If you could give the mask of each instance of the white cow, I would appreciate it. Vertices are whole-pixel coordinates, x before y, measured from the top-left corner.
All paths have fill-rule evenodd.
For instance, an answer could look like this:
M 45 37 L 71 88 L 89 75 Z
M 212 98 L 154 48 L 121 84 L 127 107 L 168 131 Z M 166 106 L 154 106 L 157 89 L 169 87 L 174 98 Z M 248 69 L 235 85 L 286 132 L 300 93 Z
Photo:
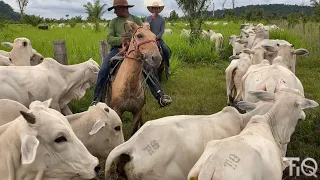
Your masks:
M 124 142 L 124 137 L 122 129 L 122 122 L 120 118 L 116 112 L 104 103 L 97 103 L 96 105 L 90 106 L 88 110 L 84 112 L 72 115 L 66 116 L 72 128 L 77 136 L 84 144 L 91 154 L 100 159 L 106 159 L 111 151 L 117 146 Z
M 270 61 L 271 64 L 273 60 L 277 55 L 277 51 L 271 51 L 271 49 L 269 46 L 271 46 L 275 48 L 279 45 L 280 46 L 285 45 L 292 46 L 290 43 L 284 40 L 274 39 L 264 39 L 261 41 L 250 50 L 248 49 L 243 50 L 247 53 L 248 53 L 252 54 L 253 64 L 258 64 L 262 62 L 262 60 L 266 59 Z M 264 47 L 264 46 L 270 49 L 270 51 L 266 51 Z
M 89 107 L 87 111 L 76 114 L 66 116 L 67 119 L 76 135 L 86 147 L 91 154 L 100 159 L 106 159 L 111 150 L 120 144 L 124 142 L 124 138 L 122 128 L 122 123 L 120 118 L 114 110 L 109 107 L 104 103 L 96 103 L 98 104 Z M 26 107 L 18 102 L 12 100 L 6 99 L 0 99 L 0 126 L 7 123 L 12 121 L 20 116 L 20 111 L 29 111 Z
M 241 44 L 235 41 L 240 40 L 240 37 L 239 37 L 235 35 L 231 35 L 229 38 L 229 45 L 230 43 L 233 48 L 233 55 L 237 55 L 240 54 L 241 51 L 245 48 L 245 44 Z
M 229 23 L 225 22 L 224 21 L 223 26 L 227 26 L 228 24 Z
M 21 116 L 11 122 L 4 125 L 0 126 L 0 150 L 1 154 L 0 163 L 0 169 L 1 179 L 22 180 L 27 180 L 32 179 L 36 180 L 57 179 L 70 179 L 78 176 L 84 179 L 91 179 L 95 177 L 98 163 L 98 159 L 90 154 L 83 144 L 76 136 L 72 130 L 66 118 L 56 110 L 48 108 L 51 102 L 51 99 L 43 102 L 35 101 L 31 103 L 27 112 L 21 111 Z
M 215 179 L 224 180 L 236 180 L 240 179 L 247 180 L 268 180 L 266 179 L 278 180 L 282 180 L 282 171 L 286 168 L 286 164 L 282 162 L 286 154 L 287 145 L 290 141 L 290 138 L 295 129 L 297 122 L 305 119 L 304 109 L 317 107 L 318 103 L 312 100 L 307 99 L 300 96 L 298 91 L 289 89 L 275 94 L 262 91 L 254 91 L 250 93 L 261 100 L 268 101 L 272 100 L 276 102 L 267 114 L 252 117 L 250 121 L 242 132 L 238 135 L 220 140 L 214 140 L 207 143 L 205 151 L 191 170 L 188 175 L 188 180 L 211 180 Z
M 303 56 L 309 54 L 308 50 L 303 48 L 295 49 L 294 50 L 294 45 L 280 44 L 278 42 L 277 46 L 264 45 L 262 46 L 265 50 L 269 52 L 276 53 L 278 57 L 279 56 L 282 56 L 284 59 L 284 61 L 289 69 L 295 74 L 296 56 L 296 55 Z M 273 62 L 272 63 L 273 65 Z
M 13 65 L 12 62 L 11 58 L 9 57 L 4 56 L 0 54 L 0 66 L 8 66 Z
M 251 58 L 249 54 L 243 52 L 236 56 L 232 56 L 229 58 L 236 58 L 231 61 L 230 65 L 226 68 L 225 72 L 226 76 L 226 80 L 227 98 L 227 104 L 229 105 L 234 101 L 238 101 L 242 100 L 236 95 L 240 94 L 242 80 L 241 82 L 242 77 L 246 74 L 246 73 L 248 69 L 253 63 Z
M 99 66 L 95 61 L 91 59 L 83 63 L 75 65 L 63 65 L 50 58 L 46 58 L 43 63 L 35 66 L 14 66 L 0 67 L 0 82 L 1 86 L 0 91 L 0 99 L 11 99 L 19 102 L 26 106 L 27 106 L 34 100 L 38 100 L 42 101 L 49 98 L 54 98 L 51 107 L 67 115 L 72 113 L 66 104 L 70 103 L 74 99 L 79 99 L 85 95 L 86 90 L 96 82 L 97 74 L 99 70 Z
M 240 114 L 234 107 L 226 107 L 221 111 L 215 114 L 209 115 L 179 115 L 166 117 L 146 122 L 129 140 L 113 149 L 106 160 L 105 173 L 105 177 L 113 179 L 110 174 L 113 171 L 109 169 L 115 160 L 118 171 L 126 175 L 128 180 L 138 179 L 167 180 L 185 180 L 192 167 L 204 151 L 205 145 L 208 141 L 215 139 L 221 139 L 239 134 L 251 117 L 258 114 L 264 114 L 272 107 L 273 102 L 267 103 L 258 103 L 256 108 L 248 113 L 244 114 Z M 246 107 L 256 107 L 251 103 L 246 103 Z
M 284 59 L 279 55 L 274 61 L 270 66 L 267 60 L 263 61 L 262 63 L 258 65 L 250 66 L 247 72 L 243 77 L 241 81 L 241 96 L 242 100 L 253 102 L 257 102 L 258 101 L 247 93 L 250 91 L 259 90 L 263 90 L 272 93 L 279 91 L 279 89 L 284 87 L 298 89 L 304 95 L 304 90 L 303 86 L 301 82 L 285 65 Z M 267 61 L 267 63 L 264 62 Z
M 64 28 L 65 26 L 65 24 L 63 23 L 61 23 L 56 27 L 60 28 Z
M 253 31 L 253 33 L 249 32 L 251 33 L 247 33 L 243 31 L 242 31 L 244 35 L 245 33 L 245 38 L 239 39 L 241 40 L 237 40 L 235 41 L 241 44 L 245 44 L 245 47 L 250 49 L 254 46 L 253 45 L 256 35 Z
M 50 27 L 51 29 L 55 28 L 55 25 L 51 25 Z
M 7 51 L 0 50 L 0 55 L 6 56 L 11 58 L 12 62 L 15 66 L 26 66 L 35 65 L 41 63 L 43 60 L 43 56 L 36 51 L 36 50 L 32 48 L 30 40 L 26 38 L 16 38 L 13 43 L 9 42 L 3 42 L 1 43 L 2 45 L 7 47 L 11 47 L 13 49 L 9 52 L 5 52 Z
M 215 47 L 217 52 L 219 51 L 222 46 L 223 42 L 223 35 L 220 33 L 214 33 L 214 34 L 210 36 L 210 41 L 215 43 Z
M 191 30 L 182 29 L 181 31 L 180 38 L 181 36 L 185 36 L 189 37 L 191 32 Z
M 215 31 L 211 30 L 207 30 L 208 36 L 209 39 L 214 33 L 215 35 Z
M 164 34 L 172 34 L 173 33 L 172 29 L 165 29 L 164 32 Z

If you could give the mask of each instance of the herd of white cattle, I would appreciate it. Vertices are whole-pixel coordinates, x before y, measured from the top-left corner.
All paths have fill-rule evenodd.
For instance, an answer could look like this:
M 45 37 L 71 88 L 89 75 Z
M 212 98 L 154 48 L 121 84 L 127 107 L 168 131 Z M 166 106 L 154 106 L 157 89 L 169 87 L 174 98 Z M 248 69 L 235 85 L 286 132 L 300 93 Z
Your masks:
M 146 122 L 128 141 L 124 141 L 122 122 L 114 110 L 103 103 L 90 106 L 87 111 L 73 115 L 68 106 L 71 101 L 83 97 L 89 87 L 94 86 L 100 66 L 92 59 L 82 63 L 73 65 L 63 65 L 50 58 L 45 58 L 32 48 L 30 40 L 23 38 L 16 38 L 13 43 L 6 42 L 1 44 L 13 48 L 10 52 L 0 51 L 0 127 L 0 169 L 1 179 L 19 180 L 64 179 L 93 179 L 99 170 L 98 162 L 106 159 L 105 170 L 105 179 L 115 179 L 123 177 L 129 180 L 211 180 L 215 179 L 226 180 L 263 180 L 267 179 L 281 180 L 282 172 L 287 166 L 284 160 L 290 138 L 298 122 L 306 118 L 303 109 L 318 107 L 318 102 L 304 98 L 303 86 L 295 74 L 295 55 L 303 55 L 309 52 L 304 49 L 294 49 L 293 45 L 283 40 L 271 40 L 262 25 L 245 25 L 241 30 L 240 36 L 232 35 L 229 40 L 234 49 L 230 65 L 226 70 L 226 78 L 228 103 L 247 112 L 242 115 L 235 107 L 226 106 L 219 112 L 209 115 L 182 115 L 170 116 Z
M 57 25 L 52 24 L 50 27 L 51 29 L 58 28 L 71 28 L 71 26 L 69 24 L 61 23 Z M 93 29 L 96 27 L 96 24 L 90 23 L 85 23 L 81 25 L 81 28 L 82 30 L 88 28 L 86 27 Z M 104 28 L 108 26 L 108 23 L 99 23 L 99 26 Z

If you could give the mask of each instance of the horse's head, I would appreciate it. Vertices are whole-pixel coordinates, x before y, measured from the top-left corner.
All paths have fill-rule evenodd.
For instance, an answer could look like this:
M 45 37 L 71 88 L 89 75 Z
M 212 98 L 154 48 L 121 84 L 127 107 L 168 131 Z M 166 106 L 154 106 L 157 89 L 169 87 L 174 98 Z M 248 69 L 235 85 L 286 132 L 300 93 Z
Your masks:
M 128 56 L 131 52 L 135 51 L 135 58 L 140 59 L 144 61 L 149 65 L 155 68 L 159 67 L 162 61 L 162 57 L 159 51 L 156 40 L 156 35 L 149 30 L 151 29 L 139 26 L 133 22 L 131 21 L 127 21 L 126 24 L 127 24 L 131 27 L 132 31 L 132 35 L 130 45 L 128 51 Z

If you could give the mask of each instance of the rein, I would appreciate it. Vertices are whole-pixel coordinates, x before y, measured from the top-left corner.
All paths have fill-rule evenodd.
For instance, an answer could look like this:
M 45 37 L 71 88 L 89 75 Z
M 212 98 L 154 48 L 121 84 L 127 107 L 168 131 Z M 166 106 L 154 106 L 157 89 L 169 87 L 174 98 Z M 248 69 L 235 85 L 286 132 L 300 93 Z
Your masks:
M 141 26 L 139 27 L 138 27 L 132 35 L 133 43 L 132 41 L 134 48 L 134 49 L 129 51 L 125 53 L 125 58 L 127 58 L 137 60 L 144 60 L 145 56 L 144 54 L 140 52 L 139 47 L 144 44 L 146 44 L 151 42 L 158 43 L 154 40 L 147 40 L 137 44 L 134 37 L 138 30 L 144 27 Z M 140 56 L 138 57 L 130 57 L 129 54 L 135 51 L 138 52 Z M 126 34 L 128 32 L 126 28 L 126 24 L 129 24 L 125 22 L 124 25 L 124 29 Z

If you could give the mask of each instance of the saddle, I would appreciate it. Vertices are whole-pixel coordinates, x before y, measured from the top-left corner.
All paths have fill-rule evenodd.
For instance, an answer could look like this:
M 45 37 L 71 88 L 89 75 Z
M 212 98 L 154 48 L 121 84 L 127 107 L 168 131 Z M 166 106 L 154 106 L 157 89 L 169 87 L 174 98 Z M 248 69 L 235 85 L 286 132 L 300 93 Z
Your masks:
M 113 82 L 116 76 L 118 70 L 124 59 L 124 56 L 121 56 L 119 52 L 118 54 L 117 54 L 113 57 L 111 58 L 110 63 L 109 79 L 109 81 Z

